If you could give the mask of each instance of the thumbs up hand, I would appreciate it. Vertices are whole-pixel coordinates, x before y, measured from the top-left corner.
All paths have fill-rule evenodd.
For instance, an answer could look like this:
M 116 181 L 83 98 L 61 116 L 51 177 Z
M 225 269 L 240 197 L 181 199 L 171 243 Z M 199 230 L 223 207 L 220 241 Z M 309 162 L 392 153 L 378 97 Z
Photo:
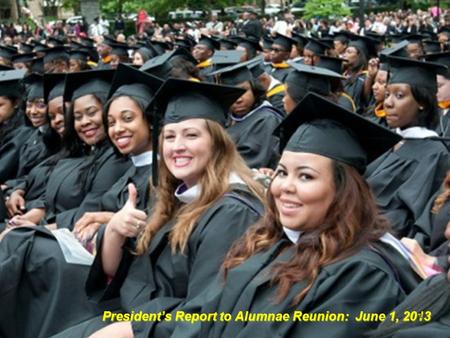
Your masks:
M 133 184 L 128 184 L 128 191 L 129 195 L 127 201 L 121 210 L 115 213 L 107 225 L 107 229 L 121 236 L 126 237 L 136 237 L 144 228 L 146 224 L 147 215 L 144 211 L 136 209 L 137 200 L 138 196 L 136 188 Z

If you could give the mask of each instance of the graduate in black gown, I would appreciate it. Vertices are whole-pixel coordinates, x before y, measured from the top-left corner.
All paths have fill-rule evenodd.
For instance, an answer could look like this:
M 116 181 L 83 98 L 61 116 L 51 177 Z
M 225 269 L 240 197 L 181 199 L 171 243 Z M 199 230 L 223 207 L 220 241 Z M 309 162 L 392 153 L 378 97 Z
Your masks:
M 250 168 L 272 168 L 276 165 L 278 158 L 278 139 L 272 134 L 285 115 L 272 106 L 265 98 L 265 91 L 261 86 L 254 78 L 252 73 L 246 65 L 237 64 L 229 67 L 224 68 L 211 74 L 219 76 L 219 83 L 223 84 L 236 86 L 247 90 L 241 97 L 234 102 L 230 109 L 230 122 L 227 130 L 234 141 L 240 154 L 244 159 Z
M 391 70 L 386 90 L 384 105 L 387 123 L 391 128 L 395 128 L 404 139 L 401 143 L 370 164 L 365 175 L 374 192 L 379 207 L 392 224 L 394 230 L 399 237 L 407 236 L 413 224 L 422 213 L 427 203 L 440 186 L 449 168 L 449 157 L 448 150 L 442 141 L 434 139 L 438 136 L 434 129 L 438 118 L 436 98 L 436 72 L 444 67 L 439 65 L 398 57 L 388 57 Z
M 124 208 L 113 217 L 107 226 L 102 243 L 91 270 L 87 285 L 88 293 L 97 299 L 103 300 L 120 296 L 120 308 L 127 312 L 142 310 L 146 312 L 170 311 L 201 292 L 215 277 L 226 253 L 233 242 L 243 234 L 248 227 L 260 218 L 263 194 L 262 187 L 252 180 L 250 171 L 238 153 L 231 139 L 224 128 L 229 107 L 244 92 L 237 88 L 170 79 L 163 86 L 156 96 L 156 104 L 164 114 L 160 142 L 159 182 L 157 192 L 158 199 L 150 219 L 144 229 L 145 216 L 138 212 L 130 199 Z M 147 323 L 123 322 L 109 326 L 92 335 L 99 337 L 110 337 L 116 335 L 148 337 Z M 85 337 L 108 323 L 99 317 L 59 333 L 57 337 Z M 136 242 L 130 240 L 143 229 Z M 109 284 L 107 276 L 113 276 Z M 132 254 L 130 250 L 134 250 L 137 254 Z
M 400 138 L 393 133 L 315 94 L 308 94 L 305 98 L 280 126 L 281 144 L 284 150 L 268 193 L 268 205 L 265 217 L 241 238 L 228 253 L 223 265 L 223 274 L 203 293 L 186 305 L 183 310 L 202 313 L 223 312 L 232 314 L 232 321 L 212 321 L 194 324 L 175 322 L 149 323 L 152 328 L 151 337 L 315 337 L 363 337 L 366 332 L 378 326 L 379 322 L 356 322 L 361 312 L 387 313 L 406 297 L 398 276 L 406 272 L 391 265 L 379 245 L 388 238 L 389 224 L 379 214 L 368 184 L 361 175 L 368 163 L 395 144 Z M 300 315 L 299 311 L 310 316 L 344 313 L 343 321 L 294 319 L 295 314 Z M 287 314 L 289 319 L 256 321 L 241 319 L 247 311 L 253 315 L 276 314 Z
M 25 112 L 26 118 L 26 123 L 33 128 L 32 134 L 21 144 L 18 157 L 18 161 L 16 171 L 9 177 L 6 179 L 12 179 L 26 175 L 34 167 L 51 154 L 49 147 L 45 143 L 44 138 L 49 129 L 47 118 L 47 106 L 44 101 L 43 85 L 42 76 L 35 74 L 28 76 L 27 81 L 29 81 L 30 85 L 27 92 Z M 7 186 L 10 184 L 6 180 L 1 182 L 3 184 Z
M 216 50 L 220 50 L 220 42 L 208 36 L 202 35 L 198 43 L 194 47 L 192 53 L 193 56 L 198 62 L 196 66 L 199 70 L 199 75 L 209 81 L 212 80 L 206 75 L 214 71 L 215 67 L 212 61 L 212 58 Z
M 370 90 L 372 85 L 372 78 L 368 76 L 367 70 L 368 62 L 371 57 L 376 56 L 376 51 L 374 46 L 377 42 L 372 39 L 367 37 L 355 36 L 351 35 L 353 40 L 349 42 L 344 54 L 344 60 L 345 71 L 344 75 L 347 79 L 344 83 L 344 89 L 352 98 L 356 106 L 356 112 L 362 114 L 366 105 L 369 101 Z
M 272 76 L 279 81 L 283 83 L 291 70 L 291 69 L 287 61 L 289 58 L 292 47 L 297 42 L 291 38 L 278 33 L 275 37 L 271 46 L 271 53 L 270 51 L 271 59 L 270 68 L 268 72 Z
M 388 63 L 381 63 L 378 65 L 378 69 L 374 78 L 374 82 L 372 86 L 373 99 L 366 109 L 363 115 L 367 118 L 377 123 L 387 126 L 386 119 L 386 114 L 383 106 L 385 94 L 385 88 L 387 83 L 388 75 Z
M 20 108 L 23 94 L 23 88 L 21 84 L 21 80 L 24 76 L 24 72 L 19 70 L 0 71 L 0 100 L 1 104 L 0 115 L 0 182 L 3 182 L 12 177 L 17 173 L 20 149 L 23 144 L 29 137 L 34 130 L 30 127 L 24 125 L 24 115 Z M 2 189 L 7 187 L 2 185 Z

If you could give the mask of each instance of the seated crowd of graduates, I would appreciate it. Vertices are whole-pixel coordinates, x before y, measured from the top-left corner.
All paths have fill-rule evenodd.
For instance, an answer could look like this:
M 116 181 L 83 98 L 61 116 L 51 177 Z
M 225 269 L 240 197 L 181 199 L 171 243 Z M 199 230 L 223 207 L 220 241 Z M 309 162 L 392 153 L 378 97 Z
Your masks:
M 55 37 L 14 48 L 0 45 L 0 338 L 51 337 L 365 337 L 449 337 L 450 328 L 450 283 L 447 279 L 450 230 L 450 53 L 430 36 L 362 36 L 342 32 L 327 38 L 276 35 L 273 39 L 242 36 L 219 39 L 203 35 L 198 42 L 184 35 L 173 44 L 143 40 L 132 48 L 109 37 L 95 45 L 89 38 L 70 41 Z M 177 313 L 228 313 L 235 317 L 241 310 L 253 313 L 343 313 L 349 316 L 348 322 L 269 321 L 187 322 L 173 320 L 116 322 L 102 318 L 105 310 L 115 313 Z M 378 314 L 396 312 L 401 321 L 355 321 L 361 312 Z M 405 310 L 421 312 L 422 321 L 402 322 Z M 450 29 L 444 26 L 439 33 L 450 36 Z

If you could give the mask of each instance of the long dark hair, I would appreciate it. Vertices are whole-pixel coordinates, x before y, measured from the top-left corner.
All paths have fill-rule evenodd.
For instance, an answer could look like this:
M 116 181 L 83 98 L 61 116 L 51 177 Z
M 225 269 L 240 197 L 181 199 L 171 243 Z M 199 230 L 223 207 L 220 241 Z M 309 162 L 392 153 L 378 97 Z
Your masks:
M 294 298 L 293 304 L 298 304 L 311 288 L 322 268 L 327 265 L 349 256 L 365 245 L 378 240 L 389 228 L 388 222 L 379 215 L 375 200 L 368 184 L 355 168 L 337 161 L 333 161 L 333 168 L 335 192 L 334 200 L 326 214 L 324 224 L 313 231 L 303 233 L 296 245 L 295 255 L 289 262 L 277 264 L 272 271 L 272 282 L 278 286 L 277 297 L 278 302 L 282 301 L 287 295 L 294 284 L 305 279 L 308 283 L 306 288 Z M 241 239 L 235 243 L 227 255 L 223 264 L 225 279 L 229 270 L 243 262 L 255 254 L 271 247 L 283 236 L 283 228 L 279 218 L 274 199 L 269 187 L 267 194 L 267 201 L 268 205 L 265 216 L 262 221 L 251 227 Z
M 424 109 L 419 111 L 418 118 L 418 126 L 425 127 L 429 129 L 435 129 L 437 125 L 439 120 L 439 116 L 438 105 L 436 95 L 436 89 L 426 86 L 416 84 L 414 85 L 410 85 L 412 94 L 417 103 Z

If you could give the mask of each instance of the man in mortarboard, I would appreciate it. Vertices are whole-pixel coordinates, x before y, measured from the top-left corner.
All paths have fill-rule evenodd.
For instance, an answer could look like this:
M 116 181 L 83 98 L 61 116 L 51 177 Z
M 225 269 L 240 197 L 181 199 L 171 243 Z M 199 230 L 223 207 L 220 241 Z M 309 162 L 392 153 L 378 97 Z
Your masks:
M 214 67 L 212 63 L 212 57 L 215 51 L 220 49 L 220 42 L 211 37 L 205 36 L 207 35 L 202 35 L 198 43 L 194 47 L 192 53 L 193 57 L 197 60 L 198 64 L 196 65 L 199 70 L 200 75 L 203 76 L 213 71 Z
M 107 43 L 106 38 L 105 36 L 102 41 L 101 39 L 97 44 L 97 51 L 100 57 L 99 61 L 98 62 L 98 69 L 100 69 L 108 67 L 110 62 L 111 62 L 111 58 L 110 54 L 112 50 L 112 46 L 111 48 Z
M 285 79 L 290 71 L 290 67 L 287 61 L 290 55 L 292 47 L 296 42 L 296 41 L 289 37 L 279 34 L 277 34 L 272 44 L 271 49 L 271 75 L 279 81 L 284 82 Z

